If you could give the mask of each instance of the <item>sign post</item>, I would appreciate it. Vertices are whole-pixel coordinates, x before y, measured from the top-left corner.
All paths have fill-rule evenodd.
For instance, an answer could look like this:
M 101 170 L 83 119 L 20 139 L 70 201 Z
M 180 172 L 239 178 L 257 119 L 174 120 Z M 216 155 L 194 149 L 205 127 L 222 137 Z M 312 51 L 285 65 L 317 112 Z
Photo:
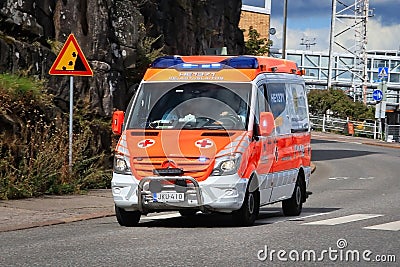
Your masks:
M 70 79 L 70 97 L 69 114 L 70 112 L 69 121 L 69 168 L 71 174 L 72 168 L 72 156 L 73 146 L 72 148 L 73 140 L 73 77 L 71 74 Z
M 93 76 L 93 72 L 90 67 L 86 59 L 73 34 L 70 34 L 67 40 L 61 50 L 52 66 L 49 71 L 50 75 L 70 75 L 70 101 L 69 110 L 70 114 L 69 119 L 69 169 L 70 173 L 72 172 L 73 160 L 72 162 L 73 140 L 73 76 Z
M 383 82 L 385 81 L 383 80 L 388 78 L 389 68 L 387 67 L 379 67 L 378 70 L 378 78 L 379 78 L 381 82 L 378 89 L 373 91 L 373 99 L 380 102 L 376 106 L 375 118 L 380 120 L 379 121 L 379 132 L 380 138 L 382 141 L 383 137 L 383 127 L 386 115 L 386 99 L 387 85 Z

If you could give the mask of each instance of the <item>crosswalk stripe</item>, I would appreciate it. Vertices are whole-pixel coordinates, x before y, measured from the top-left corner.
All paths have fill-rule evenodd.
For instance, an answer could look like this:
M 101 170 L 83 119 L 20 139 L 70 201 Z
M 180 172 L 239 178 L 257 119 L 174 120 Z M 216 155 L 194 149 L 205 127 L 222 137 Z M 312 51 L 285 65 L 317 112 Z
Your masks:
M 366 229 L 382 230 L 395 231 L 399 231 L 400 229 L 400 221 L 395 221 L 393 222 L 392 222 L 376 225 L 365 227 L 363 228 Z
M 355 214 L 351 215 L 340 217 L 329 219 L 317 221 L 312 222 L 304 223 L 304 225 L 335 225 L 347 223 L 357 221 L 364 220 L 377 217 L 383 216 L 384 215 L 376 214 Z
M 156 215 L 152 215 L 148 216 L 142 218 L 144 219 L 148 219 L 152 220 L 157 219 L 167 219 L 179 217 L 182 216 L 178 213 L 169 213 L 167 214 Z

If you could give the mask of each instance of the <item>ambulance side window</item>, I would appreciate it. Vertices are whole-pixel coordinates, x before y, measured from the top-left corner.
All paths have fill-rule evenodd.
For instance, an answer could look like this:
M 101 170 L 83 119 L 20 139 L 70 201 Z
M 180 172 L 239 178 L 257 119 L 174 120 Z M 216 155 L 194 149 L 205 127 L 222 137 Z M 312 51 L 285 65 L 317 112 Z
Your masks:
M 267 85 L 267 98 L 269 106 L 269 108 L 273 114 L 275 118 L 277 118 L 282 115 L 286 108 L 286 85 L 283 83 L 271 83 Z
M 275 119 L 276 129 L 277 134 L 287 134 L 291 132 L 291 126 L 289 118 L 289 109 L 287 103 L 287 94 L 286 92 L 288 84 L 282 83 L 267 83 L 267 94 L 268 106 L 269 110 L 273 113 Z
M 306 95 L 304 87 L 302 84 L 291 84 L 289 91 L 291 95 L 290 99 L 291 105 L 291 122 L 292 132 L 301 131 L 307 131 L 309 127 L 308 120 L 308 113 Z

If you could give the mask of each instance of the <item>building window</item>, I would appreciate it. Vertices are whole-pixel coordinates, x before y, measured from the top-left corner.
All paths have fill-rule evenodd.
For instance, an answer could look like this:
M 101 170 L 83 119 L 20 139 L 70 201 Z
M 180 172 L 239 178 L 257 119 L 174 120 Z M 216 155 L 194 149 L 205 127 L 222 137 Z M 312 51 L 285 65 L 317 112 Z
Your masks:
M 254 12 L 258 13 L 271 14 L 271 0 L 242 0 L 242 10 Z

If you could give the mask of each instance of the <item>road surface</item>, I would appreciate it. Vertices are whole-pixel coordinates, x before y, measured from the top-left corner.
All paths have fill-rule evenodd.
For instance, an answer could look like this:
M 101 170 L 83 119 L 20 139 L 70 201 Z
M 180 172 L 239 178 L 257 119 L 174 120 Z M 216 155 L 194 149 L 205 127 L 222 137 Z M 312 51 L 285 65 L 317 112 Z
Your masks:
M 309 188 L 313 193 L 305 205 L 301 217 L 283 217 L 279 205 L 263 207 L 255 226 L 249 227 L 235 227 L 230 223 L 229 216 L 213 215 L 198 215 L 193 219 L 182 218 L 175 213 L 156 214 L 151 217 L 143 216 L 139 226 L 134 228 L 119 227 L 114 217 L 105 218 L 11 232 L 0 233 L 0 266 L 205 266 L 262 266 L 298 264 L 303 266 L 322 261 L 326 265 L 383 266 L 381 265 L 398 266 L 400 259 L 400 150 L 354 143 L 346 143 L 319 139 L 313 141 L 313 161 L 317 167 Z

